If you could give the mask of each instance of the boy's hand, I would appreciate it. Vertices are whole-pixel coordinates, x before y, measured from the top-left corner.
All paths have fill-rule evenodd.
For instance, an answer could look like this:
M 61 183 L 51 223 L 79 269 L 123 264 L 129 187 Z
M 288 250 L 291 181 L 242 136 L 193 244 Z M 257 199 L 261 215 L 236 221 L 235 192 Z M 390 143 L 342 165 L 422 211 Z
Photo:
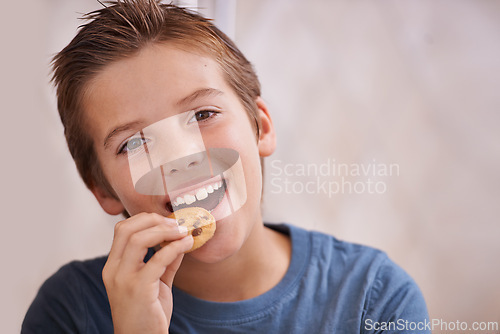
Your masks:
M 180 231 L 174 219 L 170 219 L 154 213 L 150 214 L 142 213 L 120 222 L 115 227 L 114 239 L 109 256 L 102 273 L 111 309 L 115 333 L 168 333 L 169 326 L 173 307 L 171 290 L 174 277 L 180 265 L 184 253 L 192 247 L 193 239 L 186 231 Z M 148 250 L 164 241 L 173 241 L 158 251 L 157 251 L 147 263 L 142 262 Z

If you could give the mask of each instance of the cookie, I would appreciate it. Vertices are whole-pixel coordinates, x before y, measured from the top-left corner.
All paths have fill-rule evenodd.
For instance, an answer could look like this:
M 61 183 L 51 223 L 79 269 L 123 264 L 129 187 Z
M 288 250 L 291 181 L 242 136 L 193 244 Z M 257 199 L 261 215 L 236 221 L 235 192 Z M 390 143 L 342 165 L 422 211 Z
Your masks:
M 197 249 L 204 245 L 207 241 L 213 237 L 216 229 L 216 224 L 215 219 L 208 211 L 203 208 L 197 207 L 188 207 L 176 211 L 167 217 L 176 219 L 179 226 L 186 226 L 188 230 L 188 233 L 192 235 L 194 242 L 192 248 L 186 253 L 188 253 Z M 169 243 L 165 242 L 159 245 L 163 246 Z

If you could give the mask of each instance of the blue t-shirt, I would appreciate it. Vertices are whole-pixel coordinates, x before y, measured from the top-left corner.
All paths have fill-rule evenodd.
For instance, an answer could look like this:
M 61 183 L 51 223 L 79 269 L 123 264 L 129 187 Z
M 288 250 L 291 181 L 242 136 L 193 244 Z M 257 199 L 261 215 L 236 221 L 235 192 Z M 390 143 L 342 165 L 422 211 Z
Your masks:
M 426 305 L 419 288 L 411 278 L 382 252 L 369 247 L 340 241 L 331 236 L 316 232 L 311 232 L 289 225 L 266 225 L 282 233 L 290 235 L 292 243 L 292 256 L 290 265 L 283 279 L 271 290 L 257 297 L 243 301 L 224 303 L 206 301 L 193 297 L 173 287 L 174 307 L 170 333 L 306 333 L 310 334 L 333 333 L 430 333 Z M 44 283 L 26 315 L 21 333 L 113 333 L 112 319 L 106 292 L 101 276 L 106 256 L 91 260 L 73 262 L 63 267 Z

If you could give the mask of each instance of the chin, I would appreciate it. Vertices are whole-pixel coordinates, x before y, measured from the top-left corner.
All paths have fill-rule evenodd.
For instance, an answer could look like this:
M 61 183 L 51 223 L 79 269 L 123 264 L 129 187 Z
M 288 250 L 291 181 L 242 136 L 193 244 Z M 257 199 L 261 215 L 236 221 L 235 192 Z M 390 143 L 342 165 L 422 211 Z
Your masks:
M 186 254 L 186 256 L 193 260 L 209 264 L 221 262 L 231 257 L 239 252 L 245 241 L 245 227 L 237 224 L 242 224 L 244 220 L 238 219 L 238 215 L 241 211 L 217 222 L 217 228 L 213 237 L 204 245 L 200 248 L 190 253 Z
M 241 243 L 235 242 L 237 241 L 229 242 L 222 240 L 218 241 L 216 235 L 213 238 L 200 248 L 192 252 L 185 255 L 187 257 L 198 262 L 209 264 L 213 264 L 221 262 L 229 258 L 237 253 L 241 248 Z

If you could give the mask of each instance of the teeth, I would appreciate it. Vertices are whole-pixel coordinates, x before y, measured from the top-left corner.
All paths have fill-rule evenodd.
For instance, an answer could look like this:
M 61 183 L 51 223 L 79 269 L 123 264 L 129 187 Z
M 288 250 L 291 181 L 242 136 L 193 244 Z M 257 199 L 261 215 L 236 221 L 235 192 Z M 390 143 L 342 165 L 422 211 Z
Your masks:
M 185 198 L 185 203 L 189 205 L 195 202 L 196 200 L 195 196 L 191 195 L 187 194 L 189 195 L 185 195 L 184 200 Z
M 195 195 L 187 194 L 183 196 L 178 196 L 172 203 L 173 206 L 177 206 L 181 204 L 185 204 L 189 205 L 193 203 L 198 200 L 203 200 L 207 198 L 209 194 L 211 194 L 216 190 L 217 190 L 222 187 L 222 181 L 219 181 L 215 183 L 199 189 L 196 191 Z
M 175 201 L 174 205 L 178 205 L 186 203 L 185 202 L 185 201 L 183 197 L 177 197 L 176 201 Z
M 206 189 L 205 188 L 201 188 L 201 189 L 197 191 L 196 195 L 196 199 L 198 200 L 202 200 L 208 197 L 208 193 Z

